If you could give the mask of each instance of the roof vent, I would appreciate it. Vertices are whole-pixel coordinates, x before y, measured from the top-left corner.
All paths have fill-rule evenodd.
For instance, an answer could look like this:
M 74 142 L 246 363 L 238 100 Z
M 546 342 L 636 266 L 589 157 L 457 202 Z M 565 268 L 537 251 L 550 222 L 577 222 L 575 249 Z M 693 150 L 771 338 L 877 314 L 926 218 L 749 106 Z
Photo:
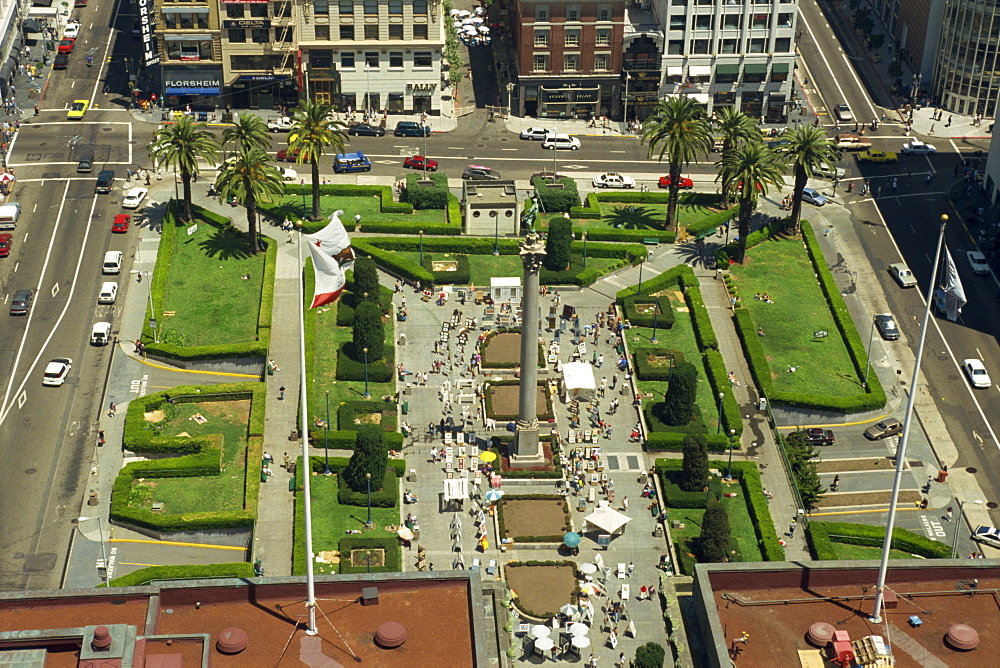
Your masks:
M 376 644 L 385 649 L 393 649 L 399 647 L 404 644 L 407 638 L 407 632 L 404 626 L 397 622 L 385 622 L 379 626 L 374 639 Z
M 216 644 L 216 649 L 221 653 L 230 655 L 239 653 L 243 651 L 247 648 L 249 643 L 247 634 L 244 630 L 238 627 L 229 627 L 221 632 Z

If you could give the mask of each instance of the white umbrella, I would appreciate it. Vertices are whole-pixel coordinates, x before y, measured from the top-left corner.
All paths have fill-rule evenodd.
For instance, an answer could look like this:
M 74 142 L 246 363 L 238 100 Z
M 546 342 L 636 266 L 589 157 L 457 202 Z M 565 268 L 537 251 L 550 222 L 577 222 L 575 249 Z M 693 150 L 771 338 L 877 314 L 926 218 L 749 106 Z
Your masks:
M 465 27 L 464 32 L 467 34 L 471 35 L 475 35 L 477 32 L 476 26 L 469 25 Z
M 481 25 L 484 21 L 485 20 L 479 17 L 471 18 L 471 22 L 477 25 Z
M 546 651 L 552 649 L 555 645 L 554 640 L 548 637 L 544 637 L 538 638 L 534 641 L 534 646 L 536 650 Z
M 490 32 L 490 28 L 487 26 L 479 26 L 478 30 L 479 30 L 480 33 L 486 34 Z
M 590 629 L 586 624 L 578 623 L 573 623 L 569 628 L 571 635 L 576 636 L 585 636 L 589 633 Z
M 460 14 L 462 10 L 452 8 L 450 12 L 450 15 L 455 16 Z
M 463 24 L 461 23 L 462 22 L 457 20 L 453 22 L 453 26 L 457 29 L 461 28 Z
M 468 17 L 472 15 L 471 11 L 465 10 L 461 10 L 458 12 L 458 16 L 463 17 Z
M 571 643 L 574 647 L 579 648 L 585 648 L 590 646 L 591 642 L 588 636 L 576 636 L 571 639 Z
M 409 541 L 413 540 L 414 536 L 413 532 L 409 528 L 405 527 L 402 527 L 398 529 L 397 533 L 401 539 Z
M 597 567 L 595 564 L 588 562 L 582 564 L 578 567 L 581 572 L 588 575 L 593 574 L 597 572 Z
M 574 618 L 580 614 L 580 610 L 574 605 L 570 604 L 564 604 L 560 609 L 560 613 L 565 616 L 570 618 Z
M 548 626 L 539 624 L 532 627 L 530 633 L 531 636 L 537 639 L 538 638 L 548 637 L 551 632 L 551 630 Z

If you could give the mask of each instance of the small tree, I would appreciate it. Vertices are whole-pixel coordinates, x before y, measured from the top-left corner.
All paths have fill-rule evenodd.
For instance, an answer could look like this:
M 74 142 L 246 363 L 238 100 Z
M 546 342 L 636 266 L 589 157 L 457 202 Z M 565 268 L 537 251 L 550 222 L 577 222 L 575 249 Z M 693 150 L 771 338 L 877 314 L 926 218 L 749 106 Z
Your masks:
M 358 301 L 366 301 L 378 303 L 380 292 L 377 270 L 374 260 L 370 257 L 365 256 L 356 258 L 354 266 L 354 292 Z
M 684 491 L 701 491 L 707 486 L 709 481 L 708 466 L 707 444 L 704 434 L 690 434 L 685 437 L 683 448 L 683 462 L 681 479 L 679 485 Z
M 370 473 L 373 492 L 382 488 L 388 461 L 388 455 L 384 442 L 384 436 L 381 429 L 373 425 L 363 425 L 358 431 L 354 452 L 342 474 L 345 481 L 351 489 L 357 492 L 366 492 L 368 488 L 366 474 Z
M 690 423 L 697 391 L 697 370 L 691 363 L 680 360 L 672 370 L 666 395 L 663 413 L 663 418 L 665 423 L 672 426 L 682 426 Z
M 727 513 L 721 502 L 717 498 L 708 502 L 703 518 L 699 543 L 701 562 L 720 563 L 727 561 L 729 556 L 730 532 Z
M 636 649 L 635 658 L 631 664 L 632 668 L 662 668 L 666 657 L 666 652 L 663 646 L 657 643 L 650 641 Z
M 810 510 L 814 508 L 821 497 L 824 488 L 819 479 L 814 459 L 817 454 L 816 448 L 807 441 L 804 433 L 800 431 L 789 434 L 784 440 L 785 449 L 791 472 L 800 496 L 805 507 Z
M 360 302 L 356 309 L 353 330 L 353 343 L 358 361 L 363 361 L 363 350 L 367 348 L 369 362 L 383 359 L 385 336 L 384 325 L 381 312 L 376 304 L 369 302 Z
M 544 266 L 553 271 L 563 271 L 570 265 L 571 246 L 573 238 L 571 220 L 560 218 L 550 222 L 548 234 L 546 241 L 546 255 L 544 261 Z

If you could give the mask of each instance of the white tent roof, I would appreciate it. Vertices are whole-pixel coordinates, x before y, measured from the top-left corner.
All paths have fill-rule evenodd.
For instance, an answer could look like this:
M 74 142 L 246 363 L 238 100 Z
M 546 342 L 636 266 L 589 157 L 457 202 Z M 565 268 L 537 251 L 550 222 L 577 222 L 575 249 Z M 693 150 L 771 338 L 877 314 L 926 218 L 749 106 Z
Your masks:
M 582 389 L 596 389 L 596 382 L 594 374 L 594 367 L 590 363 L 584 362 L 571 362 L 562 364 L 563 379 L 567 390 Z
M 606 501 L 601 501 L 594 512 L 584 518 L 586 523 L 591 524 L 609 534 L 613 534 L 633 519 L 611 508 Z
M 444 479 L 444 501 L 461 500 L 468 498 L 468 478 Z
M 519 287 L 521 284 L 521 277 L 493 277 L 491 280 L 491 287 Z

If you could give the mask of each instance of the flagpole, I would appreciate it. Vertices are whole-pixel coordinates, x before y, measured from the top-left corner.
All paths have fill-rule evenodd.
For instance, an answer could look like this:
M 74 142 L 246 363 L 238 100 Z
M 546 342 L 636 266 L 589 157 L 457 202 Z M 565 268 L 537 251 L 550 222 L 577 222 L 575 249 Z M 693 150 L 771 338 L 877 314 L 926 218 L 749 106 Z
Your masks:
M 920 335 L 904 419 L 902 435 L 896 453 L 896 467 L 886 528 L 882 549 L 877 582 L 874 609 L 870 619 L 873 624 L 882 622 L 881 612 L 884 601 L 884 593 L 899 493 L 901 485 L 909 436 L 923 352 L 925 344 L 937 274 L 944 244 L 944 237 L 948 218 L 946 214 L 941 216 L 941 223 L 937 248 L 922 321 Z
M 302 441 L 302 455 L 303 465 L 299 473 L 302 478 L 304 499 L 305 547 L 307 567 L 306 579 L 307 589 L 307 608 L 309 615 L 308 635 L 314 635 L 318 633 L 316 617 L 316 606 L 311 506 L 311 464 L 308 447 L 308 416 L 307 397 L 304 310 L 304 294 L 303 290 L 304 272 L 302 253 L 302 239 L 303 231 L 300 222 L 296 246 L 300 273 L 298 277 L 298 304 L 300 331 L 299 341 L 300 367 L 300 434 Z

